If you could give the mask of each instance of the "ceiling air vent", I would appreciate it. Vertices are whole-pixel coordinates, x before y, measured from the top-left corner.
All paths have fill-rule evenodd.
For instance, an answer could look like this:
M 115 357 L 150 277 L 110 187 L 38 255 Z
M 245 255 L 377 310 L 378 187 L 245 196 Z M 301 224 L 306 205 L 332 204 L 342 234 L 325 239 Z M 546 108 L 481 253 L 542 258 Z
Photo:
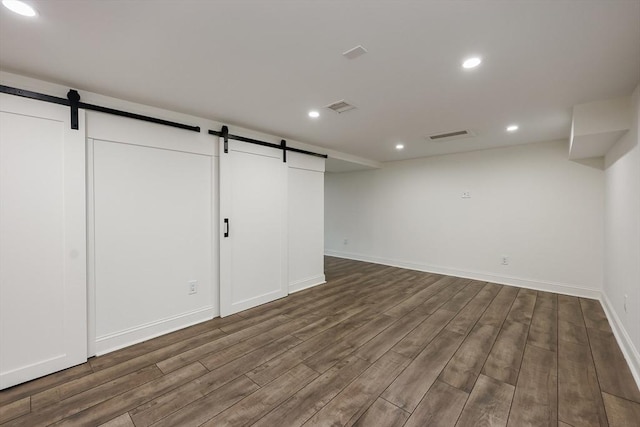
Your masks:
M 468 130 L 457 130 L 459 131 L 454 131 L 437 134 L 431 135 L 427 137 L 429 141 L 446 141 L 470 137 L 475 135 L 474 133 Z
M 350 110 L 357 108 L 344 100 L 340 100 L 340 101 L 335 102 L 326 106 L 326 108 L 330 109 L 338 113 L 343 113 Z
M 363 46 L 359 45 L 347 51 L 343 52 L 343 56 L 349 59 L 354 59 L 359 57 L 367 53 L 367 51 Z

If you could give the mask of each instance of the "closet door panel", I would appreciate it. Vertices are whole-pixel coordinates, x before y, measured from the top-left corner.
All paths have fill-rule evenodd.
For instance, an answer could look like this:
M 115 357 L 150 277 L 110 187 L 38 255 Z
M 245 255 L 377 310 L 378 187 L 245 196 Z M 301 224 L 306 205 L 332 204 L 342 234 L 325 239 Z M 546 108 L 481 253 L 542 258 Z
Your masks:
M 0 389 L 24 382 L 86 361 L 87 349 L 86 278 L 85 136 L 83 111 L 79 112 L 79 130 L 70 130 L 70 108 L 6 95 L 0 95 Z
M 286 185 L 286 165 L 282 160 L 282 152 L 277 149 L 233 141 L 228 141 L 228 152 L 224 154 L 223 141 L 220 152 L 220 198 L 221 306 L 221 315 L 226 316 L 282 297 L 287 295 Z

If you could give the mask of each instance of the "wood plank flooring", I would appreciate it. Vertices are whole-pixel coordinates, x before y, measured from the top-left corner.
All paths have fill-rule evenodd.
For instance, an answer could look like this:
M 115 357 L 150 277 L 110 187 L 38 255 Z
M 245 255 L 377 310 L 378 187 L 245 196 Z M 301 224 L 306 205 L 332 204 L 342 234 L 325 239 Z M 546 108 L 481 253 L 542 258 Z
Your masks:
M 124 427 L 129 426 L 376 426 L 640 426 L 640 394 L 598 301 L 329 257 L 325 259 L 328 283 L 223 319 L 218 318 L 102 356 L 81 365 L 0 392 L 0 424 L 15 426 L 68 425 Z

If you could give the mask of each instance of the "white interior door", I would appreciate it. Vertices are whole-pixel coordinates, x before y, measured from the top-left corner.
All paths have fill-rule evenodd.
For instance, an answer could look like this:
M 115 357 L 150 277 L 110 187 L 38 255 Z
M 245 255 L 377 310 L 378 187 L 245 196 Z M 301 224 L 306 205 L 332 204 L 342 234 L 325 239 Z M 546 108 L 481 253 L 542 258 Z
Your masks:
M 79 130 L 70 130 L 70 108 L 53 104 L 1 94 L 0 99 L 0 389 L 30 380 L 86 361 L 87 349 L 86 280 L 85 129 L 83 111 L 79 112 Z
M 324 267 L 324 180 L 325 158 L 311 156 L 294 152 L 289 152 L 287 157 L 288 173 L 288 265 L 289 293 L 299 291 L 325 282 Z
M 287 237 L 286 228 L 287 220 L 286 197 L 287 193 L 286 164 L 282 160 L 282 150 L 231 140 L 228 143 L 228 153 L 224 153 L 224 141 L 220 142 L 220 315 L 225 316 L 283 297 L 287 295 Z

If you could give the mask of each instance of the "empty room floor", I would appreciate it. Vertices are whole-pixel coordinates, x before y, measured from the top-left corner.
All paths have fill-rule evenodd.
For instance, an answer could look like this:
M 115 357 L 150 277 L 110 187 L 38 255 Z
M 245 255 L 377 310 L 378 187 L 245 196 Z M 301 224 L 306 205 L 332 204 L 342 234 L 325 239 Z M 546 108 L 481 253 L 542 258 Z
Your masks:
M 640 394 L 598 301 L 384 266 L 329 257 L 325 258 L 328 283 L 223 319 L 218 318 L 93 359 L 89 362 L 0 392 L 0 423 L 21 425 L 196 426 L 252 425 L 265 426 L 433 426 L 638 426 L 640 415 Z

